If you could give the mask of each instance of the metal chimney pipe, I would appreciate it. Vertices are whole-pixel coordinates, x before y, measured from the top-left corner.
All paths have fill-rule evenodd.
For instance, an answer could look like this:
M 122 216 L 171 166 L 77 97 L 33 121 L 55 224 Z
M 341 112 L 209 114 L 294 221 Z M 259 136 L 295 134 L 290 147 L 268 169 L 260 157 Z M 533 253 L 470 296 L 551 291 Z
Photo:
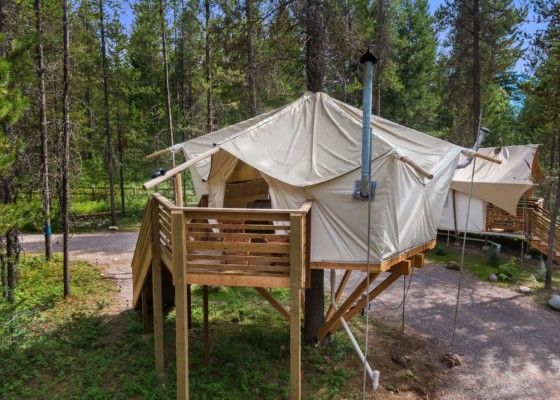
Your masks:
M 490 130 L 484 127 L 481 127 L 477 136 L 477 139 L 471 150 L 476 153 L 484 141 Z M 456 169 L 461 169 L 465 168 L 469 165 L 470 165 L 473 159 L 473 155 L 469 157 L 461 163 L 456 166 Z
M 376 57 L 368 51 L 360 58 L 360 63 L 364 65 L 363 92 L 363 115 L 362 138 L 362 161 L 361 184 L 361 197 L 365 199 L 369 197 L 371 189 L 370 188 L 370 182 L 371 146 L 371 124 L 372 102 L 372 97 L 373 75 L 374 65 L 377 61 Z

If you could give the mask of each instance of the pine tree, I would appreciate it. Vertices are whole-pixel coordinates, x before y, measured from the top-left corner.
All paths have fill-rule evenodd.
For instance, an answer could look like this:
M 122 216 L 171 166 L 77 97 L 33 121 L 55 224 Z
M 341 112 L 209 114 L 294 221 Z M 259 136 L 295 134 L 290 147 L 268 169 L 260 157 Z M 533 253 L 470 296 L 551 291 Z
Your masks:
M 445 32 L 444 46 L 448 51 L 446 67 L 449 78 L 444 91 L 445 95 L 444 102 L 452 119 L 452 140 L 463 145 L 472 144 L 477 137 L 482 107 L 489 107 L 493 97 L 486 89 L 491 87 L 494 80 L 514 66 L 521 53 L 520 46 L 517 42 L 517 29 L 527 12 L 515 5 L 514 0 L 447 0 L 435 13 L 441 31 Z

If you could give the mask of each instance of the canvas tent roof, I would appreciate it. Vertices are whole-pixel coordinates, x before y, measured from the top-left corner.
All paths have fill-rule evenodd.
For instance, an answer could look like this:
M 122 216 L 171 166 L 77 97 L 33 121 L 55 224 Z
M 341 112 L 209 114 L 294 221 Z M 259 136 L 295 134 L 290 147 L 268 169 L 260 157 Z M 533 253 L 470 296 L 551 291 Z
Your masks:
M 183 146 L 186 157 L 190 159 L 213 147 L 217 146 L 269 176 L 294 186 L 303 187 L 327 181 L 361 167 L 361 137 L 362 111 L 330 97 L 324 93 L 308 93 L 289 105 L 184 143 Z M 372 159 L 391 153 L 406 156 L 425 169 L 435 174 L 457 156 L 461 148 L 450 143 L 378 117 L 372 117 Z M 210 163 L 208 159 L 196 164 L 196 168 L 202 179 L 208 179 Z
M 516 216 L 517 205 L 522 195 L 543 179 L 543 175 L 538 162 L 538 145 L 520 145 L 504 147 L 495 155 L 495 147 L 478 149 L 480 153 L 502 160 L 502 164 L 476 162 L 473 181 L 472 196 L 493 204 Z M 472 165 L 462 169 L 457 169 L 449 188 L 468 194 L 470 193 Z
M 227 180 L 239 159 L 257 170 L 266 179 L 273 208 L 297 208 L 307 199 L 315 199 L 312 216 L 311 260 L 315 262 L 336 263 L 366 263 L 367 237 L 370 236 L 370 259 L 372 263 L 379 263 L 434 239 L 437 233 L 437 222 L 462 148 L 378 117 L 372 117 L 372 179 L 378 182 L 371 212 L 371 232 L 368 236 L 368 202 L 353 199 L 351 194 L 355 181 L 360 179 L 362 122 L 362 112 L 323 93 L 306 93 L 292 104 L 181 144 L 187 158 L 191 159 L 217 146 L 222 150 L 198 163 L 191 169 L 196 190 L 208 190 L 210 206 L 222 207 Z M 399 161 L 404 155 L 434 176 L 432 180 L 426 179 L 408 164 Z

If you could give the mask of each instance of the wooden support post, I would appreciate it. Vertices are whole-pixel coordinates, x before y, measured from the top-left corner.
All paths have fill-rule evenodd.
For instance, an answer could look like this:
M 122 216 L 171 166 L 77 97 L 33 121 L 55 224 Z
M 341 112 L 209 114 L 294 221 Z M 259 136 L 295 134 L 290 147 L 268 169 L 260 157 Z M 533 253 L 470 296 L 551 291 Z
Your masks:
M 145 285 L 142 289 L 141 294 L 141 305 L 142 309 L 143 327 L 143 333 L 146 334 L 148 333 L 148 309 L 147 292 L 147 288 Z
M 311 207 L 306 214 L 305 221 L 305 287 L 310 289 L 311 283 L 311 230 L 312 222 Z
M 333 315 L 317 333 L 317 338 L 319 342 L 330 332 L 332 328 L 340 319 L 346 312 L 356 301 L 367 288 L 367 276 L 356 288 L 339 308 Z M 370 285 L 381 273 L 370 273 L 369 276 Z
M 191 297 L 192 299 L 191 292 L 191 286 L 189 283 L 187 286 L 187 305 L 188 325 L 188 329 L 191 329 L 192 327 L 192 310 L 191 301 L 192 303 Z
M 415 254 L 411 259 L 413 268 L 423 269 L 425 262 L 425 254 L 423 253 L 419 253 L 417 254 Z
M 341 297 L 346 286 L 350 276 L 352 272 L 352 270 L 346 270 L 335 294 L 335 298 L 330 300 L 336 304 L 337 304 Z M 332 305 L 330 305 L 326 316 L 326 320 L 329 320 L 332 316 L 334 312 Z
M 177 210 L 173 210 L 171 214 L 173 245 L 173 266 L 175 286 L 176 328 L 176 367 L 177 375 L 176 379 L 177 387 L 177 400 L 187 400 L 189 396 L 188 383 L 188 328 L 187 309 L 188 307 L 186 277 L 185 230 L 184 215 L 182 211 Z
M 159 231 L 159 203 L 156 201 L 152 201 L 152 268 L 153 313 L 154 327 L 154 337 L 155 357 L 156 371 L 159 379 L 163 381 L 164 375 L 164 354 L 163 321 L 162 281 L 162 272 L 161 253 Z
M 301 397 L 301 303 L 302 281 L 302 272 L 305 256 L 304 249 L 302 245 L 304 239 L 302 230 L 303 226 L 303 217 L 299 214 L 291 214 L 290 219 L 290 322 L 290 400 L 299 400 Z
M 182 182 L 181 177 L 181 173 L 179 173 L 174 176 L 175 202 L 176 207 L 183 207 L 184 202 L 183 199 Z
M 210 353 L 209 325 L 209 294 L 208 285 L 203 285 L 203 323 L 204 345 L 204 363 L 207 367 L 209 365 Z

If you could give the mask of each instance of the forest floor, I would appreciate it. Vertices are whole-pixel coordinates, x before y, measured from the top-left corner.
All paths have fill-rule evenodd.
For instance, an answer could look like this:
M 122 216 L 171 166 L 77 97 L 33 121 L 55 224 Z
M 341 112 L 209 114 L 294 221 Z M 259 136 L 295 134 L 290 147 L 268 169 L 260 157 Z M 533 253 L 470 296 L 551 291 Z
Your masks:
M 459 312 L 454 350 L 462 357 L 463 365 L 448 370 L 439 360 L 450 349 L 457 292 L 458 273 L 436 265 L 427 265 L 423 270 L 415 270 L 406 299 L 405 316 L 405 336 L 399 334 L 403 307 L 397 307 L 402 300 L 403 286 L 395 283 L 372 303 L 371 311 L 370 351 L 372 367 L 381 371 L 380 390 L 368 394 L 367 398 L 374 399 L 400 398 L 405 399 L 433 398 L 450 399 L 560 399 L 560 318 L 560 314 L 534 302 L 531 298 L 508 289 L 478 280 L 468 273 L 463 274 Z M 73 258 L 88 261 L 105 267 L 107 277 L 115 280 L 119 288 L 110 311 L 116 313 L 129 309 L 132 296 L 130 264 L 138 232 L 99 232 L 72 236 L 71 253 Z M 23 246 L 28 253 L 42 253 L 43 235 L 24 235 Z M 390 359 L 395 356 L 410 356 L 411 361 L 402 367 Z M 55 251 L 61 251 L 61 237 L 54 235 Z M 361 371 L 352 380 L 356 386 L 361 385 Z M 326 273 L 325 289 L 329 290 L 329 277 Z M 357 282 L 360 278 L 356 272 L 352 282 Z M 357 369 L 361 370 L 360 364 L 356 362 Z

